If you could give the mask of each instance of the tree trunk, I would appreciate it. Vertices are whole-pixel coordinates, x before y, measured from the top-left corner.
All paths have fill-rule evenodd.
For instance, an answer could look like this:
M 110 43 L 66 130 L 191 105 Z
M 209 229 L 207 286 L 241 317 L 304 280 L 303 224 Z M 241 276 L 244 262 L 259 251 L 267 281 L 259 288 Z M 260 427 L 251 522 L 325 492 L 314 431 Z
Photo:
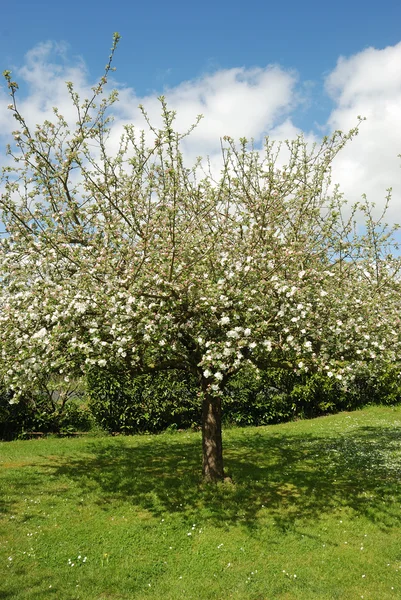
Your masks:
M 203 469 L 203 479 L 207 482 L 217 482 L 224 479 L 222 444 L 221 409 L 221 398 L 212 396 L 206 390 L 207 385 L 203 385 L 202 428 Z

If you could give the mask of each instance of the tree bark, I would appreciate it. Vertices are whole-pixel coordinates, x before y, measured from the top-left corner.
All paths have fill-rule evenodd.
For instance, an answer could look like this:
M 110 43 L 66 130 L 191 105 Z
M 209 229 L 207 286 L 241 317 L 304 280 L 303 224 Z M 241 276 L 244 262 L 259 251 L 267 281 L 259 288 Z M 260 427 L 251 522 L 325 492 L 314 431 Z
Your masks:
M 208 393 L 206 383 L 203 388 L 202 424 L 203 478 L 205 482 L 217 482 L 224 480 L 222 438 L 221 415 L 221 398 L 212 396 Z

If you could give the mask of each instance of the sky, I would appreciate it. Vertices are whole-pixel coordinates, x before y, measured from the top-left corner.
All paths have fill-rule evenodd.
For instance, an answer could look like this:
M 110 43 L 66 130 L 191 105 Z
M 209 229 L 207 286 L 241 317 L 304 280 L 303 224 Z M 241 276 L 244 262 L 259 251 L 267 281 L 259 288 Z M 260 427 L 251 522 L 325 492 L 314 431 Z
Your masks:
M 357 136 L 338 156 L 333 166 L 333 179 L 339 183 L 346 199 L 357 202 L 364 193 L 377 207 L 377 215 L 383 206 L 387 188 L 392 187 L 393 196 L 388 215 L 390 224 L 401 220 L 401 67 L 401 3 L 394 0 L 370 1 L 290 1 L 284 2 L 248 1 L 160 2 L 84 1 L 71 0 L 67 3 L 39 0 L 8 2 L 2 9 L 0 28 L 0 70 L 10 69 L 20 85 L 20 107 L 30 123 L 41 122 L 51 114 L 51 107 L 57 105 L 68 115 L 69 108 L 65 82 L 72 79 L 83 96 L 102 74 L 109 52 L 114 30 L 122 36 L 115 58 L 116 71 L 113 75 L 113 85 L 121 91 L 116 116 L 116 134 L 127 121 L 143 126 L 138 108 L 141 102 L 152 118 L 157 119 L 159 108 L 157 97 L 164 93 L 170 106 L 178 111 L 178 125 L 185 130 L 201 112 L 204 118 L 192 137 L 187 150 L 189 156 L 208 155 L 217 161 L 221 135 L 254 138 L 258 144 L 267 136 L 278 140 L 291 139 L 301 132 L 313 142 L 337 129 L 347 131 L 356 125 L 358 116 L 366 117 Z M 0 83 L 0 163 L 6 161 L 4 150 L 13 126 L 6 87 Z

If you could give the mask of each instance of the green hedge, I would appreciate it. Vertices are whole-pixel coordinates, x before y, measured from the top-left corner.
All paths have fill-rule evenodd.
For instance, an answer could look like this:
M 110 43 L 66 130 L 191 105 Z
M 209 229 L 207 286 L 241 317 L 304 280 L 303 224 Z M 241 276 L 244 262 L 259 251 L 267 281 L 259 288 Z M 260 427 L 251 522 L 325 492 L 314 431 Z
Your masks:
M 23 436 L 25 432 L 61 433 L 92 430 L 99 427 L 105 431 L 130 434 L 134 433 L 157 432 L 169 429 L 198 428 L 201 423 L 201 410 L 195 378 L 182 370 L 138 377 L 131 379 L 120 371 L 109 372 L 100 369 L 91 373 L 86 382 L 86 392 L 68 402 L 61 408 L 40 391 L 22 399 L 16 404 L 10 404 L 11 395 L 4 389 L 0 389 L 0 439 L 5 440 Z M 371 403 L 394 404 L 401 402 L 401 381 L 399 368 L 395 364 L 379 375 L 367 371 L 357 377 L 346 389 L 339 381 L 321 374 L 313 374 L 298 376 L 290 372 L 276 369 L 267 373 L 257 373 L 249 366 L 232 379 L 226 390 L 223 400 L 223 420 L 225 425 L 254 426 L 278 423 L 296 418 L 308 418 L 344 410 L 352 410 Z
M 286 421 L 296 418 L 310 418 L 343 410 L 352 410 L 370 403 L 396 404 L 401 401 L 401 383 L 398 369 L 391 367 L 379 376 L 368 373 L 359 376 L 346 388 L 337 380 L 321 374 L 296 375 L 291 372 L 276 369 L 268 373 L 257 373 L 251 368 L 245 369 L 232 379 L 225 392 L 223 400 L 223 420 L 225 424 L 248 425 L 264 425 Z M 104 371 L 96 371 L 88 379 L 89 407 L 98 424 L 107 431 L 124 433 L 157 432 L 165 429 L 199 427 L 201 422 L 201 410 L 195 378 L 188 373 L 173 371 L 129 379 L 120 372 L 108 373 Z
M 92 373 L 87 379 L 88 405 L 98 425 L 107 431 L 123 433 L 156 432 L 169 428 L 187 428 L 196 426 L 200 423 L 201 413 L 194 379 L 190 374 L 183 372 L 171 372 L 142 376 L 132 379 L 127 378 L 124 374 L 118 371 L 111 373 L 101 370 Z
M 96 421 L 82 398 L 71 399 L 62 406 L 51 401 L 47 395 L 39 390 L 33 394 L 22 397 L 17 403 L 12 403 L 12 394 L 3 388 L 0 392 L 0 440 L 10 440 L 24 436 L 26 432 L 59 433 L 66 433 L 74 431 L 87 431 L 96 426 Z

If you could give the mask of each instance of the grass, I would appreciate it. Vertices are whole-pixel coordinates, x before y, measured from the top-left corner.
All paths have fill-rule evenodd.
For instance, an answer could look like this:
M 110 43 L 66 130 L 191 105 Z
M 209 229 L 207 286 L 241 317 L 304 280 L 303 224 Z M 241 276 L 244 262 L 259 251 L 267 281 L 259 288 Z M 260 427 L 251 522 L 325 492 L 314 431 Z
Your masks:
M 18 600 L 170 599 L 225 600 L 397 599 L 401 597 L 401 484 L 401 407 L 371 407 L 361 411 L 268 427 L 225 430 L 224 435 L 226 467 L 235 484 L 202 485 L 199 478 L 201 442 L 199 432 L 111 438 L 46 439 L 0 443 L 0 598 Z

